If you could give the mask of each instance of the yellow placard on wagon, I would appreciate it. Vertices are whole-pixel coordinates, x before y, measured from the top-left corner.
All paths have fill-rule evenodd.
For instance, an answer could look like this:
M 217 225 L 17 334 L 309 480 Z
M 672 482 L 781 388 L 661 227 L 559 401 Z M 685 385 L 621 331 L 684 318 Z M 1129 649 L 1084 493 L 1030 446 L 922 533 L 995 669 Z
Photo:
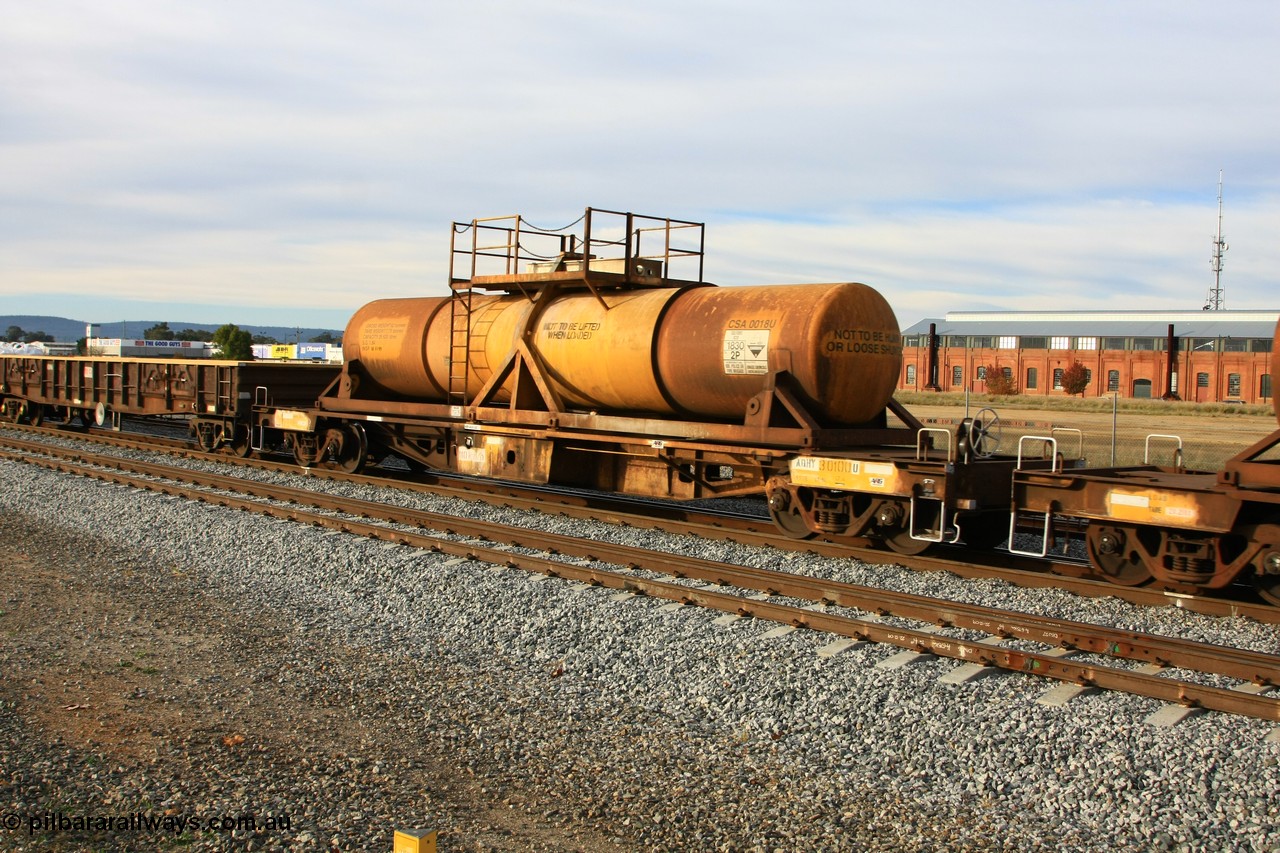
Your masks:
M 790 465 L 791 480 L 795 485 L 823 488 L 878 492 L 894 492 L 898 487 L 898 476 L 896 467 L 892 464 L 880 462 L 870 462 L 852 459 L 806 456 L 792 459 Z
M 1106 501 L 1109 518 L 1146 523 L 1158 523 L 1183 527 L 1196 527 L 1199 520 L 1199 509 L 1194 495 L 1148 490 L 1135 490 L 1113 489 L 1107 493 Z

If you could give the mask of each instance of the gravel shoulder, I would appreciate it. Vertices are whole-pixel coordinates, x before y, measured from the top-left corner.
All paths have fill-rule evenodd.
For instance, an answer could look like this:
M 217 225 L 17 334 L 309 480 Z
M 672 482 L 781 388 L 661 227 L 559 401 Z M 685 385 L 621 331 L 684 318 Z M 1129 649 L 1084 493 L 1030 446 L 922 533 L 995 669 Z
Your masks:
M 22 814 L 21 830 L 2 835 L 7 850 L 268 849 L 388 849 L 394 828 L 442 828 L 442 849 L 615 851 L 629 849 L 586 827 L 553 825 L 535 815 L 546 807 L 535 790 L 513 790 L 505 767 L 467 749 L 467 736 L 489 710 L 473 706 L 476 674 L 378 649 L 312 638 L 305 624 L 230 590 L 213 588 L 199 570 L 76 531 L 55 529 L 20 512 L 8 512 L 0 548 L 0 673 L 0 738 L 4 744 L 0 799 L 6 814 Z M 288 822 L 285 828 L 173 832 L 30 830 L 29 818 L 130 816 L 138 812 L 205 820 L 254 816 L 254 826 Z
M 206 506 L 0 463 L 0 637 L 0 812 L 23 816 L 22 829 L 1 831 L 0 846 L 11 850 L 286 849 L 388 850 L 393 827 L 439 828 L 441 850 L 1178 850 L 1280 850 L 1280 746 L 1265 742 L 1268 723 L 1206 713 L 1170 730 L 1141 723 L 1159 704 L 1134 697 L 1091 695 L 1060 709 L 1037 705 L 1044 683 L 1012 674 L 953 688 L 936 683 L 950 665 L 937 660 L 890 672 L 872 666 L 895 651 L 867 645 L 827 660 L 814 655 L 827 639 L 804 631 L 764 641 L 770 626 L 745 619 L 726 628 L 691 607 L 669 613 L 645 599 L 613 604 L 606 593 Z M 288 826 L 237 830 L 26 832 L 27 816 L 142 813 L 173 818 L 254 815 L 258 822 L 288 816 Z M 1240 632 L 1242 645 L 1274 646 L 1274 630 L 1182 614 L 1147 617 L 1110 600 L 1079 605 L 1117 623 L 1186 619 L 1189 633 Z M 803 569 L 862 581 L 892 570 L 825 560 Z M 1000 606 L 1058 607 L 1060 593 L 999 590 Z M 906 573 L 897 583 L 945 589 L 948 579 Z M 724 545 L 705 546 L 712 558 L 749 559 Z

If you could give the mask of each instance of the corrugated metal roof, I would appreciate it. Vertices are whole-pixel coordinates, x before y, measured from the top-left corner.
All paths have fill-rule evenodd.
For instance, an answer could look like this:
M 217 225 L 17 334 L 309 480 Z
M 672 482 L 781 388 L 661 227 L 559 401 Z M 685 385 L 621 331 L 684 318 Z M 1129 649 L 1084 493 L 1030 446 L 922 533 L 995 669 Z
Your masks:
M 1280 311 L 1117 311 L 993 312 L 957 311 L 947 313 L 945 319 L 925 318 L 902 331 L 904 335 L 928 334 L 930 323 L 936 323 L 938 335 L 1019 336 L 1052 336 L 1056 335 L 1114 337 L 1166 337 L 1169 324 L 1173 324 L 1175 335 L 1180 338 L 1273 338 Z

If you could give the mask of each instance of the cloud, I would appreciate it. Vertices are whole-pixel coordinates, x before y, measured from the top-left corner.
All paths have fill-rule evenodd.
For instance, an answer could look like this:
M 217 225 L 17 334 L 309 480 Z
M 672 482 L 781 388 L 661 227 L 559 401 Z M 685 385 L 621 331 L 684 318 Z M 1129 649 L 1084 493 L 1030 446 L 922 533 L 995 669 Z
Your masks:
M 1226 169 L 1229 252 L 1224 280 L 1231 307 L 1275 307 L 1270 293 L 1280 186 L 1273 150 L 1278 133 L 1280 7 L 1265 3 L 910 4 L 713 2 L 690 5 L 663 0 L 638 6 L 484 0 L 466 4 L 239 2 L 189 8 L 143 0 L 105 4 L 55 0 L 14 11 L 0 34 L 0 305 L 34 314 L 43 295 L 116 293 L 157 302 L 222 304 L 249 323 L 253 311 L 350 311 L 369 298 L 442 290 L 450 220 L 519 212 L 538 222 L 567 223 L 589 205 L 708 221 L 708 277 L 738 282 L 863 278 L 885 291 L 902 316 L 973 307 L 1040 308 L 1070 292 L 1078 307 L 1198 303 L 1207 289 L 1217 170 Z

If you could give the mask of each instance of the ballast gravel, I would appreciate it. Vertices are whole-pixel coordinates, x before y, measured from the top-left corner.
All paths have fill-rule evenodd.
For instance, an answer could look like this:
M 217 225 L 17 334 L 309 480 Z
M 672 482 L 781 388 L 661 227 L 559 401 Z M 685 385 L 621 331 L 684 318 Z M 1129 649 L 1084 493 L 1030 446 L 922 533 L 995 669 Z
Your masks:
M 610 592 L 134 490 L 0 461 L 3 556 L 0 811 L 21 817 L 20 829 L 0 828 L 4 849 L 293 849 L 391 850 L 393 828 L 437 828 L 440 850 L 879 850 L 1280 850 L 1280 744 L 1268 741 L 1274 723 L 1204 712 L 1168 729 L 1143 722 L 1161 703 L 1117 694 L 1089 694 L 1056 708 L 1035 702 L 1052 684 L 1012 673 L 954 686 L 937 682 L 955 664 L 936 658 L 892 671 L 874 666 L 899 650 L 866 644 L 826 659 L 816 652 L 832 638 L 805 631 L 765 639 L 774 625 L 747 619 L 717 626 L 718 614 L 641 598 L 613 601 Z M 1029 611 L 1280 652 L 1276 627 L 931 574 L 665 535 L 361 487 L 328 484 L 326 490 L 509 521 L 517 517 L 567 532 Z M 33 816 L 135 814 L 171 817 L 255 814 L 256 827 L 98 832 L 27 830 Z

